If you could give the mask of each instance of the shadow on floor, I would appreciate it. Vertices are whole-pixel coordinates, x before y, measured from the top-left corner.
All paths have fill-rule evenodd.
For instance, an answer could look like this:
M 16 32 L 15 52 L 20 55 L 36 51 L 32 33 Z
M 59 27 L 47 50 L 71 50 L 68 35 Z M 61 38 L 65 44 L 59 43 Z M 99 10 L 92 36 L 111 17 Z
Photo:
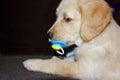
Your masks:
M 32 59 L 35 58 L 41 58 L 45 59 L 46 57 L 46 56 L 0 56 L 0 80 L 78 80 L 76 79 L 69 78 L 58 76 L 59 75 L 54 75 L 38 72 L 34 72 L 28 71 L 23 67 L 22 63 L 24 60 L 32 58 Z M 46 58 L 50 58 L 50 56 L 47 56 L 48 57 Z

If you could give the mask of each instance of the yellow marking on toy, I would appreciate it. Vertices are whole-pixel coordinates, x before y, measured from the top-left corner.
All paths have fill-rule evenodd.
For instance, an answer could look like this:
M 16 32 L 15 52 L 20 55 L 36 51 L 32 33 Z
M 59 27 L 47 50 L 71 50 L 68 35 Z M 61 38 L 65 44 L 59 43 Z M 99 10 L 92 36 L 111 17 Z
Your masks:
M 60 50 L 60 47 L 58 46 L 52 45 L 51 47 L 55 50 Z

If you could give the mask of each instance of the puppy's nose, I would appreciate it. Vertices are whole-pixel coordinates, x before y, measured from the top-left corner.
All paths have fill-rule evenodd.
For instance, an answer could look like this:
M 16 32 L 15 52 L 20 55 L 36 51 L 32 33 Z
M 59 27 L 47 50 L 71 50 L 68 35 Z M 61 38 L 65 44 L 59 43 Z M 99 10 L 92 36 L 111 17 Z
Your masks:
M 53 33 L 48 32 L 47 34 L 49 39 L 50 37 L 50 40 L 53 36 Z

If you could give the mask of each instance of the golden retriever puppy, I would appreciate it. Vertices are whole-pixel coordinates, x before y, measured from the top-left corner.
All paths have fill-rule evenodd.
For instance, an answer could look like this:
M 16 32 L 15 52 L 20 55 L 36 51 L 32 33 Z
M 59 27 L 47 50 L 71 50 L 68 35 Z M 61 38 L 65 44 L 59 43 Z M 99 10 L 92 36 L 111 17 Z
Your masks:
M 112 17 L 112 10 L 107 3 L 103 0 L 62 0 L 56 11 L 57 18 L 55 23 L 53 25 L 48 32 L 52 34 L 51 39 L 54 40 L 62 41 L 66 42 L 70 45 L 72 44 L 76 44 L 77 46 L 75 49 L 75 55 L 71 57 L 63 59 L 55 58 L 45 60 L 39 59 L 30 59 L 23 62 L 25 68 L 26 68 L 31 71 L 38 71 L 55 74 L 61 75 L 63 76 L 77 78 L 83 80 L 120 80 L 120 28 L 119 26 Z

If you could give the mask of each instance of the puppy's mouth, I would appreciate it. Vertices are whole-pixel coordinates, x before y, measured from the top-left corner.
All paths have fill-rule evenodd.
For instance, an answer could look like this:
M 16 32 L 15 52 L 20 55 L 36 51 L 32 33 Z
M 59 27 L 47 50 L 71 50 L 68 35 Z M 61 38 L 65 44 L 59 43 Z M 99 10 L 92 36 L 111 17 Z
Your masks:
M 51 45 L 52 50 L 53 48 L 54 55 L 60 57 L 60 58 L 69 57 L 73 55 L 74 55 L 74 49 L 78 46 L 75 44 L 70 44 L 72 43 L 68 44 L 69 43 L 65 42 L 54 40 L 48 39 L 50 40 L 48 40 Z

